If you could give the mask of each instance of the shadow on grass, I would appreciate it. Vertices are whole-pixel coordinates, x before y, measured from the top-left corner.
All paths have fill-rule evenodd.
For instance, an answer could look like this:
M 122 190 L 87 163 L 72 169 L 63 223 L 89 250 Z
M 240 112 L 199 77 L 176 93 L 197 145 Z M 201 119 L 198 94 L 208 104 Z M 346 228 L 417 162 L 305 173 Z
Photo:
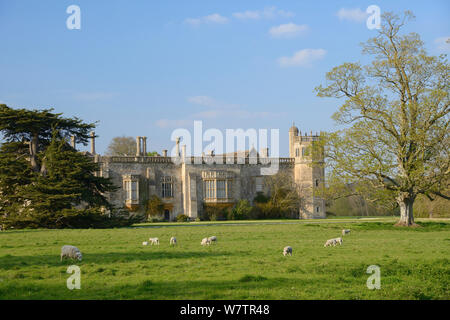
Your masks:
M 96 286 L 82 282 L 81 289 L 69 291 L 66 287 L 65 280 L 59 285 L 44 283 L 18 283 L 16 282 L 0 286 L 0 299 L 55 299 L 59 300 L 66 299 L 164 299 L 217 299 L 236 298 L 234 291 L 239 290 L 241 295 L 254 290 L 261 290 L 269 292 L 274 289 L 292 285 L 291 280 L 286 278 L 269 278 L 254 276 L 247 276 L 253 280 L 242 281 L 242 278 L 231 280 L 203 280 L 181 281 L 170 281 L 145 279 L 135 284 L 126 284 L 107 286 Z M 247 299 L 253 299 L 256 297 L 252 296 Z
M 322 287 L 316 288 L 319 284 L 318 279 L 294 279 L 278 277 L 274 278 L 268 278 L 257 276 L 245 276 L 231 280 L 194 280 L 166 281 L 162 279 L 155 280 L 147 278 L 134 283 L 118 284 L 113 285 L 82 281 L 81 290 L 67 290 L 65 278 L 58 284 L 42 281 L 31 283 L 27 283 L 15 281 L 4 285 L 0 284 L 0 300 L 19 299 L 54 299 L 59 300 L 82 299 L 90 300 L 95 299 L 101 300 L 122 299 L 158 300 L 223 299 L 296 299 L 292 292 L 295 286 L 298 290 L 308 289 L 308 293 L 301 293 L 303 298 L 328 299 L 334 299 L 337 289 L 340 295 L 336 296 L 342 299 L 352 299 L 365 293 L 364 298 L 372 299 L 389 298 L 381 295 L 383 292 L 361 292 L 357 289 L 353 292 L 343 291 L 339 288 L 329 284 L 328 280 L 323 283 Z M 416 288 L 412 290 L 408 287 L 399 288 L 396 284 L 397 290 L 390 298 L 403 299 L 444 299 L 448 298 L 445 287 L 423 288 Z
M 418 222 L 419 227 L 402 227 L 396 226 L 392 223 L 380 222 L 359 222 L 353 226 L 354 229 L 363 230 L 384 230 L 403 231 L 420 232 L 443 231 L 450 231 L 450 223 L 440 222 Z
M 126 262 L 143 261 L 169 259 L 186 259 L 193 258 L 197 259 L 204 258 L 217 257 L 234 256 L 243 254 L 245 253 L 233 252 L 222 252 L 207 251 L 203 252 L 191 251 L 169 252 L 163 251 L 160 252 L 156 251 L 148 252 L 133 252 L 129 253 L 123 252 L 116 252 L 89 254 L 90 253 L 83 254 L 83 261 L 80 262 L 75 260 L 66 259 L 61 262 L 59 254 L 51 255 L 23 256 L 3 255 L 5 256 L 0 257 L 0 269 L 6 270 L 11 269 L 17 269 L 17 267 L 36 266 L 58 266 L 75 264 L 80 265 L 93 263 L 96 265 Z

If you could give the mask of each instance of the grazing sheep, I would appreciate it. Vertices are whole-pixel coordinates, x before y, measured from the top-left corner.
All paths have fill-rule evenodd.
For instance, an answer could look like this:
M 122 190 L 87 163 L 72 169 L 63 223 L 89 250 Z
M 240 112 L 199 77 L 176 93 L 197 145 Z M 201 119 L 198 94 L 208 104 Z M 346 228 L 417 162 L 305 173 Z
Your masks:
M 171 237 L 170 240 L 170 245 L 176 245 L 177 243 L 177 239 L 175 237 Z
M 61 249 L 60 261 L 62 261 L 64 257 L 65 258 L 75 259 L 81 261 L 82 259 L 82 254 L 78 248 L 74 246 L 70 245 L 64 245 Z
M 211 243 L 212 242 L 208 239 L 210 238 L 203 238 L 201 242 L 201 245 L 210 245 Z
M 329 241 L 328 239 L 324 245 L 324 247 L 327 247 L 332 245 L 335 246 L 336 240 L 334 239 L 329 239 Z
M 146 242 L 145 240 L 142 244 L 143 246 L 147 246 L 148 244 L 147 240 Z
M 217 243 L 217 237 L 216 236 L 212 236 L 208 238 L 211 244 L 213 242 L 216 243 Z
M 350 229 L 343 229 L 342 231 L 342 235 L 344 235 L 350 233 Z
M 153 245 L 159 245 L 159 238 L 154 237 L 156 238 L 149 238 L 150 244 Z
M 344 240 L 340 237 L 338 238 L 333 239 L 335 240 L 335 246 L 338 242 L 340 246 L 341 244 L 342 246 L 343 241 Z
M 292 256 L 292 247 L 288 246 L 286 246 L 283 250 L 283 254 L 284 256 L 288 255 Z

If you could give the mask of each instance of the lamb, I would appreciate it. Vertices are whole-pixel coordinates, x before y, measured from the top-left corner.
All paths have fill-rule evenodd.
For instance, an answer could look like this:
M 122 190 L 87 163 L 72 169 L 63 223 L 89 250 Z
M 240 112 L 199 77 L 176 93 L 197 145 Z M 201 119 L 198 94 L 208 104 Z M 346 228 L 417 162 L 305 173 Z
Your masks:
M 335 246 L 338 242 L 340 246 L 341 244 L 342 246 L 343 241 L 342 237 L 337 238 L 333 239 L 335 240 Z
M 64 245 L 61 249 L 60 261 L 62 261 L 64 257 L 65 258 L 75 259 L 81 261 L 82 259 L 82 254 L 78 248 L 74 246 L 70 245 Z
M 159 245 L 159 238 L 154 237 L 156 238 L 149 238 L 150 244 L 153 245 Z
M 217 243 L 217 237 L 216 236 L 212 236 L 208 238 L 211 244 L 213 242 Z
M 148 244 L 147 240 L 146 242 L 145 240 L 142 244 L 142 245 L 147 246 Z
M 342 235 L 344 235 L 350 233 L 350 229 L 343 229 L 342 231 Z
M 334 239 L 330 239 L 326 241 L 324 245 L 324 247 L 327 247 L 332 245 L 335 246 L 336 244 L 336 240 Z
M 210 239 L 208 238 L 203 238 L 201 242 L 201 245 L 210 245 L 211 243 Z
M 343 242 L 343 241 L 342 237 L 338 237 L 340 238 L 335 238 L 327 240 L 325 244 L 324 243 L 324 247 L 331 246 L 331 245 L 336 246 L 336 245 L 338 242 L 341 246 Z
M 288 246 L 287 246 L 286 247 L 285 246 L 283 250 L 283 254 L 284 256 L 288 255 L 292 256 L 292 247 Z
M 171 237 L 170 240 L 170 245 L 176 245 L 177 243 L 177 239 L 175 237 Z

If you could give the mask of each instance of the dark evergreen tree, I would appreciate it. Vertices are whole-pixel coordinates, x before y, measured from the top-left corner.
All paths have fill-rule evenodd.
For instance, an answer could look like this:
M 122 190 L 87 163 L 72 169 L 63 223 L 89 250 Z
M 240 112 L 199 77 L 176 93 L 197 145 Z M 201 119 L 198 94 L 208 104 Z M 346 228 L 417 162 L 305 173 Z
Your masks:
M 51 140 L 53 130 L 58 130 L 58 134 L 60 138 L 64 138 L 68 140 L 73 135 L 76 143 L 87 144 L 89 137 L 89 132 L 96 127 L 94 123 L 87 124 L 77 117 L 71 118 L 63 118 L 61 113 L 52 113 L 53 109 L 36 110 L 18 109 L 13 109 L 4 104 L 0 104 L 0 130 L 6 142 L 22 142 L 28 145 L 29 160 L 33 171 L 37 172 L 41 171 L 41 164 L 38 159 L 38 153 L 45 149 L 49 144 Z
M 75 136 L 78 142 L 87 143 L 88 130 L 93 128 L 94 124 L 85 124 L 78 119 L 67 119 L 51 113 L 51 109 L 42 111 L 15 110 L 0 104 L 0 131 L 7 141 L 0 146 L 0 223 L 5 228 L 22 228 L 27 227 L 60 228 L 111 227 L 127 225 L 136 222 L 132 219 L 121 218 L 107 213 L 112 209 L 104 194 L 116 190 L 111 181 L 98 175 L 99 165 L 93 161 L 92 157 L 76 151 L 67 142 L 70 136 Z M 28 147 L 35 142 L 37 147 Z

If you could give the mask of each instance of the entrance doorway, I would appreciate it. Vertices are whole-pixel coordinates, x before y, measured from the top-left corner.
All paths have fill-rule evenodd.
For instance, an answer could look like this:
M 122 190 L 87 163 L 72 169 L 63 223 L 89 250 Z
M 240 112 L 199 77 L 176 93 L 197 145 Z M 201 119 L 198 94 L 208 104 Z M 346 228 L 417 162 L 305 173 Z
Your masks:
M 166 209 L 164 211 L 164 218 L 166 221 L 170 221 L 170 210 Z

